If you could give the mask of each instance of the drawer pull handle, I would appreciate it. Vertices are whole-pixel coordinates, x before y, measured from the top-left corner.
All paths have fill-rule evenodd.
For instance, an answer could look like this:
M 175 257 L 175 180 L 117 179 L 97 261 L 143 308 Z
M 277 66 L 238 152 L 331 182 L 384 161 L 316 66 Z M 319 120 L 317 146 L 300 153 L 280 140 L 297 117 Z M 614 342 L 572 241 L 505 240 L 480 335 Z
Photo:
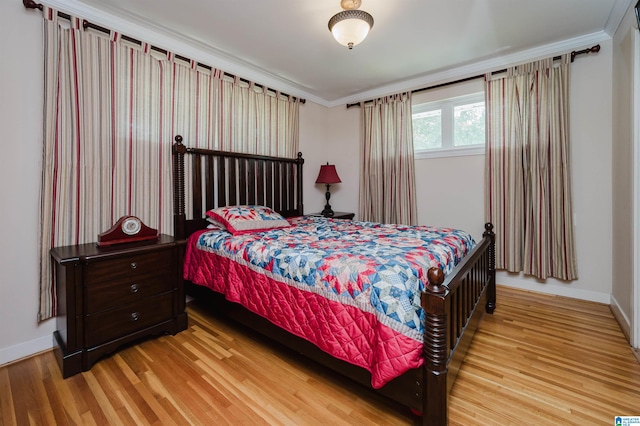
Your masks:
M 132 293 L 136 293 L 139 291 L 139 287 L 138 284 L 132 284 L 130 287 L 130 292 Z
M 136 321 L 140 318 L 140 314 L 138 312 L 134 312 L 130 314 L 130 317 L 131 321 Z
M 137 267 L 137 263 L 135 262 L 131 262 L 130 266 L 132 270 L 133 269 L 136 269 Z

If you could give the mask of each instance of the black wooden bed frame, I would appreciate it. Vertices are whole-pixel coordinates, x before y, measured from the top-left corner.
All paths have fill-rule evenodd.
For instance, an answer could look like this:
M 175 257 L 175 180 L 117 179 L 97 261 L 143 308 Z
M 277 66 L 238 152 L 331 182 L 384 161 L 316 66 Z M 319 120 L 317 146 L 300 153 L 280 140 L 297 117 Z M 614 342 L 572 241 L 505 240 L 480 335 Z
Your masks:
M 493 226 L 487 222 L 482 240 L 445 278 L 439 269 L 431 268 L 428 273 L 429 282 L 421 296 L 421 303 L 425 313 L 424 356 L 425 361 L 422 367 L 409 371 L 375 391 L 422 414 L 422 425 L 446 425 L 448 420 L 448 395 L 484 311 L 492 314 L 496 305 L 495 276 L 495 252 Z M 182 241 L 192 233 L 207 226 L 204 211 L 222 206 L 252 204 L 269 206 L 286 217 L 303 215 L 302 169 L 304 161 L 301 154 L 292 159 L 234 153 L 186 147 L 181 136 L 176 136 L 173 149 L 174 218 L 175 237 Z M 332 357 L 304 339 L 292 335 L 235 303 L 228 302 L 220 295 L 215 295 L 215 310 L 323 365 L 369 388 L 371 376 L 368 371 Z M 186 283 L 189 289 L 215 293 L 207 288 Z M 191 160 L 187 164 L 190 174 L 185 177 L 185 156 Z M 190 215 L 185 210 L 185 201 L 189 201 Z M 185 185 L 188 185 L 189 192 L 186 200 Z

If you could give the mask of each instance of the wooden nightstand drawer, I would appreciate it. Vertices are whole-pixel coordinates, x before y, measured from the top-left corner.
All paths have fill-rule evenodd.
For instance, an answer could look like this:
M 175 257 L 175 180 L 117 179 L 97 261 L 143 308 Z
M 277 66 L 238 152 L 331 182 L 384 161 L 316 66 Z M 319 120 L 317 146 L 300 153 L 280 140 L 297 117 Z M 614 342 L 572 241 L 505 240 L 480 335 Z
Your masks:
M 170 271 L 159 276 L 146 277 L 138 280 L 137 277 L 120 281 L 97 283 L 85 289 L 85 313 L 90 314 L 136 302 L 151 296 L 173 290 L 174 289 L 176 277 Z
M 164 294 L 147 299 L 144 303 L 135 303 L 126 305 L 121 308 L 109 311 L 105 311 L 95 314 L 86 316 L 85 325 L 85 346 L 92 347 L 143 329 L 147 327 L 165 320 L 171 319 L 173 315 L 172 303 L 173 299 L 173 292 Z
M 155 277 L 164 276 L 170 273 L 175 264 L 174 255 L 174 251 L 166 250 L 143 254 L 121 257 L 106 261 L 102 261 L 89 264 L 86 269 L 85 286 L 91 286 L 101 282 L 112 282 L 116 281 L 121 282 L 132 281 Z

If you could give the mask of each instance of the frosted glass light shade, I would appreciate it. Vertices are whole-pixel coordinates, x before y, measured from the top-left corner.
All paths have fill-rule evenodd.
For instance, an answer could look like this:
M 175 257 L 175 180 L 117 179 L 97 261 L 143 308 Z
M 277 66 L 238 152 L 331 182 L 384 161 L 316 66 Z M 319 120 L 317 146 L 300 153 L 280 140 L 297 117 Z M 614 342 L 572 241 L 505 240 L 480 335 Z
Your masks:
M 366 12 L 358 10 L 345 10 L 333 16 L 330 20 L 328 26 L 334 37 L 339 43 L 351 49 L 363 41 L 366 37 L 373 24 L 373 19 L 371 15 Z

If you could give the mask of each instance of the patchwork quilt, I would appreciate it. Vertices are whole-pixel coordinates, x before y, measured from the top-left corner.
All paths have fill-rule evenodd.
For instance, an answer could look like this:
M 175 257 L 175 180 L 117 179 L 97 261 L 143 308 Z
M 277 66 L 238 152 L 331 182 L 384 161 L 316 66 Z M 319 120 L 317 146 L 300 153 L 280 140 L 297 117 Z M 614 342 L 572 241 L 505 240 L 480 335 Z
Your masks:
M 321 217 L 300 217 L 289 219 L 291 227 L 238 235 L 234 235 L 222 229 L 211 229 L 195 233 L 190 237 L 185 256 L 184 278 L 224 294 L 227 299 L 242 305 L 290 332 L 308 340 L 335 357 L 367 369 L 372 374 L 372 386 L 378 388 L 408 370 L 422 365 L 422 344 L 424 328 L 424 313 L 420 304 L 420 292 L 424 289 L 428 269 L 433 266 L 441 268 L 446 275 L 476 244 L 468 233 L 459 230 L 421 226 L 411 227 L 407 226 L 328 219 Z

